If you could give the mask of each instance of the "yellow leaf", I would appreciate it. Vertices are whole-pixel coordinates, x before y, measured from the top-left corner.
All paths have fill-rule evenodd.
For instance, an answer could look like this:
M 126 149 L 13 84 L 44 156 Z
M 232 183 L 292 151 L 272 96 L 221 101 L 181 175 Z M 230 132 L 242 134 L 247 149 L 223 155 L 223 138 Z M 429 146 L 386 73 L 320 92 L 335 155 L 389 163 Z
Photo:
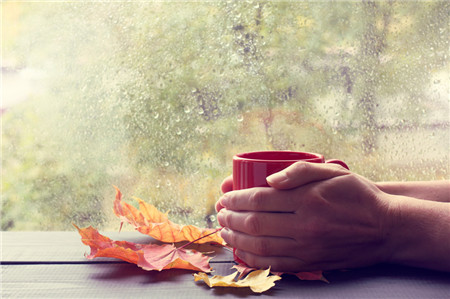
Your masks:
M 286 274 L 293 275 L 302 280 L 320 280 L 329 283 L 327 279 L 323 276 L 323 272 L 322 271 L 300 272 L 296 273 L 288 272 L 273 272 L 272 270 L 271 274 L 277 275 L 280 276 L 284 274 Z M 257 270 L 257 268 L 252 268 L 244 264 L 238 264 L 231 267 L 237 270 L 240 274 L 237 279 L 240 279 L 245 276 L 249 273 L 253 271 Z
M 227 276 L 216 275 L 210 278 L 207 274 L 203 273 L 194 274 L 194 280 L 197 281 L 203 280 L 209 287 L 249 287 L 253 292 L 260 293 L 264 292 L 272 288 L 275 284 L 274 282 L 281 279 L 281 277 L 276 275 L 270 275 L 270 268 L 265 270 L 259 270 L 251 272 L 248 276 L 243 279 L 235 281 L 234 279 L 239 272 L 235 272 Z

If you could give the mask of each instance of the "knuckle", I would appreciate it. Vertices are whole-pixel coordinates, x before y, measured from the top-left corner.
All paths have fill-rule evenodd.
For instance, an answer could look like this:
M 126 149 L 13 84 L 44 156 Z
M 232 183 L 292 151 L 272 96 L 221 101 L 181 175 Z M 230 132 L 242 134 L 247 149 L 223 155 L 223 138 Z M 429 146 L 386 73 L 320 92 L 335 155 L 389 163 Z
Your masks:
M 351 173 L 349 169 L 345 168 L 343 165 L 336 163 L 330 163 L 326 164 L 328 165 L 335 170 L 337 175 L 339 174 L 346 173 L 346 174 Z
M 232 208 L 234 204 L 235 200 L 235 196 L 232 196 L 235 194 L 230 193 L 226 193 L 224 194 L 223 194 L 222 198 L 225 203 L 227 203 L 223 205 L 227 208 Z
M 241 252 L 240 257 L 248 266 L 252 267 L 256 267 L 257 265 L 257 264 L 256 260 L 254 256 L 250 254 L 242 254 Z
M 308 172 L 308 171 L 310 167 L 309 163 L 305 162 L 298 162 L 294 163 L 292 167 L 291 167 L 286 171 L 286 175 L 289 177 L 292 177 L 297 175 L 300 173 L 304 172 Z
M 256 241 L 255 239 L 254 246 L 255 254 L 264 256 L 270 254 L 270 249 L 268 241 L 264 239 L 257 239 Z
M 244 225 L 247 230 L 249 234 L 254 235 L 259 235 L 261 230 L 261 223 L 259 219 L 256 214 L 251 213 L 245 218 Z
M 233 224 L 233 213 L 228 212 L 226 213 L 225 213 L 224 217 L 225 221 L 225 225 L 228 226 L 230 226 L 230 224 Z
M 255 191 L 250 194 L 249 199 L 251 209 L 257 211 L 261 210 L 263 206 L 263 197 L 261 192 Z
M 234 247 L 236 247 L 236 242 L 237 244 L 236 240 L 237 242 L 236 234 L 230 230 L 228 230 L 226 238 L 226 242 Z

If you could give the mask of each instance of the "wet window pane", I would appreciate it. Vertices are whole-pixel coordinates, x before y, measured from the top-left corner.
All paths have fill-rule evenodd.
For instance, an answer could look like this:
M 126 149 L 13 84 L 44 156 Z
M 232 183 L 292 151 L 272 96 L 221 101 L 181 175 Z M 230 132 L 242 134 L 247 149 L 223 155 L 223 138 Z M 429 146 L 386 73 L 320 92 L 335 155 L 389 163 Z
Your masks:
M 216 225 L 213 205 L 220 195 L 220 183 L 231 171 L 231 157 L 237 152 L 278 149 L 316 152 L 346 161 L 353 170 L 373 180 L 429 180 L 449 178 L 450 149 L 449 70 L 449 3 L 444 1 L 308 2 L 282 1 L 216 1 L 181 2 L 171 1 L 96 3 L 3 1 L 2 6 L 2 212 L 2 230 L 73 230 L 71 224 L 92 225 L 105 229 L 117 229 L 118 223 L 112 214 L 113 185 L 119 186 L 127 199 L 137 196 L 165 211 L 177 222 L 202 226 Z

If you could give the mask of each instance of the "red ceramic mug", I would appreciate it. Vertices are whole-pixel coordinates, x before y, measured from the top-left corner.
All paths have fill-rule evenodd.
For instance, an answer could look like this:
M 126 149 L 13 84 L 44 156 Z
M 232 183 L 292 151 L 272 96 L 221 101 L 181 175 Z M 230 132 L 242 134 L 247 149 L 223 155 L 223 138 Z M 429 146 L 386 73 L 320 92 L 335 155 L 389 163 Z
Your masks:
M 289 151 L 260 151 L 258 152 L 251 152 L 238 154 L 233 157 L 233 190 L 237 190 L 255 187 L 270 187 L 267 183 L 266 178 L 271 175 L 284 169 L 294 163 L 300 161 L 304 161 L 314 163 L 333 163 L 338 164 L 348 169 L 348 166 L 342 161 L 334 159 L 332 160 L 325 160 L 323 155 L 313 153 Z

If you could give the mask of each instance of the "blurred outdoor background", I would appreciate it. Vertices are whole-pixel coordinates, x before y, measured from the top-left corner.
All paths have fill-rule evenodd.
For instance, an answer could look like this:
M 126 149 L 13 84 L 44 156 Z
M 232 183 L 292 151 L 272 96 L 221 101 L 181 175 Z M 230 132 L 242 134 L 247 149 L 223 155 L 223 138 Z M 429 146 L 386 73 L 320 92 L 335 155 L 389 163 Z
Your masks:
M 220 196 L 220 182 L 231 173 L 232 156 L 239 152 L 277 149 L 315 152 L 346 161 L 352 170 L 373 180 L 437 180 L 450 178 L 449 24 L 450 6 L 449 1 L 383 1 L 367 2 L 237 1 L 212 1 L 88 2 L 2 1 L 2 153 L 1 230 L 73 230 L 72 224 L 117 230 L 120 224 L 111 211 L 117 185 L 121 189 L 126 200 L 133 204 L 132 195 L 141 198 L 164 211 L 177 223 L 216 226 L 214 203 Z

